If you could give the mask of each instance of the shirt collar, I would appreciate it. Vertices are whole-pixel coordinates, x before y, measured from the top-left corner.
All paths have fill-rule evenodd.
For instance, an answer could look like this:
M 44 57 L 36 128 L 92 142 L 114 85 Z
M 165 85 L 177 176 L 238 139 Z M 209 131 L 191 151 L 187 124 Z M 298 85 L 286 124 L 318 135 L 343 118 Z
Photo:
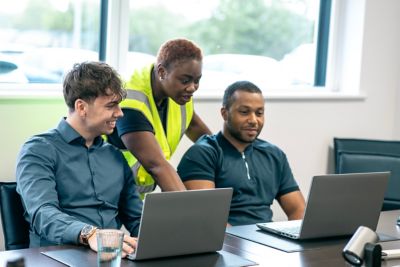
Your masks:
M 220 144 L 223 149 L 232 149 L 240 153 L 235 146 L 234 146 L 230 143 L 228 139 L 226 139 L 224 135 L 223 135 L 221 131 L 219 133 L 218 131 L 217 137 L 216 137 Z M 254 142 L 252 142 L 245 148 L 244 152 L 245 154 L 250 153 L 253 151 L 254 146 Z
M 66 118 L 64 117 L 59 123 L 57 127 L 57 130 L 65 141 L 70 144 L 77 143 L 83 145 L 85 145 L 85 139 L 74 129 L 71 126 L 67 121 L 66 123 Z M 95 138 L 93 143 L 93 147 L 98 147 L 102 145 L 103 144 L 103 140 L 101 136 L 99 136 Z

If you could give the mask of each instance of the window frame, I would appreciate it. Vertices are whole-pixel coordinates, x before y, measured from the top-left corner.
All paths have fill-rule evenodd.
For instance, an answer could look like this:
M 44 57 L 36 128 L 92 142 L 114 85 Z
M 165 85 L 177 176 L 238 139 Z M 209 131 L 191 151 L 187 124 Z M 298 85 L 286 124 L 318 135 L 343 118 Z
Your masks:
M 318 23 L 317 51 L 315 75 L 315 86 L 296 87 L 296 90 L 291 89 L 265 92 L 264 96 L 269 99 L 363 99 L 365 96 L 358 90 L 349 90 L 343 89 L 340 80 L 343 74 L 338 71 L 338 65 L 344 60 L 343 55 L 340 51 L 345 49 L 342 44 L 344 36 L 340 36 L 338 29 L 344 27 L 340 22 L 343 18 L 343 13 L 348 14 L 347 8 L 352 5 L 344 2 L 347 0 L 320 0 L 320 11 Z M 100 0 L 101 4 L 99 60 L 105 61 L 115 67 L 118 71 L 123 72 L 126 67 L 125 59 L 128 53 L 129 37 L 129 0 L 112 1 L 106 0 Z M 16 98 L 57 97 L 62 96 L 62 84 L 0 84 L 0 98 Z M 204 94 L 199 90 L 195 95 L 195 99 L 220 99 L 222 96 L 222 91 L 214 95 Z M 364 14 L 362 9 L 360 17 Z M 335 59 L 338 55 L 340 59 Z
M 314 86 L 325 86 L 326 80 L 326 72 L 328 57 L 329 38 L 330 28 L 329 28 L 331 17 L 331 7 L 332 3 L 331 0 L 320 0 L 320 8 L 319 13 L 318 28 L 316 52 L 316 59 L 314 81 Z

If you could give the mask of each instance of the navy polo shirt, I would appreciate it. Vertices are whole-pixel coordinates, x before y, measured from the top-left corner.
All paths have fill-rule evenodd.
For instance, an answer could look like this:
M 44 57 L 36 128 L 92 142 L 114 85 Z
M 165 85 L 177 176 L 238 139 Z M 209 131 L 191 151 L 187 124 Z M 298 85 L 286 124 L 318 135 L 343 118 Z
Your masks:
M 194 180 L 209 180 L 215 183 L 216 188 L 232 187 L 234 190 L 230 209 L 229 220 L 230 225 L 239 225 L 252 224 L 260 222 L 267 222 L 272 220 L 272 211 L 270 207 L 274 200 L 285 194 L 299 190 L 299 187 L 294 178 L 285 154 L 278 147 L 263 140 L 257 139 L 247 147 L 243 153 L 239 152 L 220 132 L 216 135 L 206 135 L 202 137 L 185 153 L 178 166 L 178 173 L 183 181 Z

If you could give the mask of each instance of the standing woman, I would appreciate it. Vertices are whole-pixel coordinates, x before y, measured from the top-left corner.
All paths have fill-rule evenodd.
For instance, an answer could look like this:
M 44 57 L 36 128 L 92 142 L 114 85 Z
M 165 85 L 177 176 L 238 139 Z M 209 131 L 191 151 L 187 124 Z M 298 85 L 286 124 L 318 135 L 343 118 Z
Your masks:
M 123 150 L 126 159 L 136 175 L 136 181 L 139 192 L 143 194 L 154 190 L 157 184 L 165 191 L 172 191 L 185 190 L 183 183 L 174 168 L 168 161 L 176 149 L 184 133 L 194 142 L 204 134 L 211 134 L 210 130 L 195 112 L 193 107 L 192 96 L 198 88 L 202 73 L 202 50 L 190 40 L 184 39 L 172 39 L 162 45 L 157 53 L 156 63 L 134 72 L 126 86 L 127 90 L 127 97 L 120 105 L 125 115 L 117 121 L 117 130 L 109 137 L 109 141 Z

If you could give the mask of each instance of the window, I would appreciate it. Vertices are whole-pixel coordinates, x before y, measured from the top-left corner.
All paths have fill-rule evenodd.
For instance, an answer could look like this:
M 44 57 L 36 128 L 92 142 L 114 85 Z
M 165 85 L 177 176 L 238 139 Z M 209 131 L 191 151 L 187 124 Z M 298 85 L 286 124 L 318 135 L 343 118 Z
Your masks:
M 124 78 L 128 78 L 134 69 L 154 61 L 159 46 L 169 38 L 184 37 L 195 41 L 204 51 L 203 75 L 197 95 L 213 95 L 220 96 L 227 85 L 236 80 L 245 79 L 252 81 L 266 92 L 296 92 L 305 88 L 317 91 L 323 90 L 324 82 L 327 57 L 330 0 L 253 0 L 249 1 L 233 0 L 122 0 L 118 1 L 102 0 L 22 0 L 14 7 L 10 2 L 10 8 L 0 11 L 0 89 L 5 84 L 25 84 L 23 88 L 28 88 L 34 83 L 58 84 L 53 89 L 59 91 L 64 72 L 71 68 L 73 63 L 86 60 L 97 60 L 105 48 L 106 60 L 120 71 Z M 100 32 L 100 23 L 108 24 L 107 41 L 106 49 L 101 41 Z M 101 5 L 109 7 L 108 16 L 101 17 Z
M 65 71 L 71 68 L 74 62 L 88 60 L 98 60 L 99 14 L 100 1 L 96 0 L 65 1 L 51 0 L 31 0 L 11 1 L 1 0 L 3 6 L 9 7 L 0 10 L 0 83 L 14 84 L 39 83 L 49 83 L 54 84 L 61 83 Z
M 318 33 L 324 36 L 320 49 L 322 55 L 326 50 L 329 25 L 329 13 L 324 13 L 322 19 L 328 18 L 327 28 L 322 31 L 318 32 L 320 4 L 320 0 L 254 0 L 250 1 L 232 0 L 208 0 L 198 1 L 194 0 L 178 1 L 148 0 L 144 1 L 130 0 L 129 54 L 134 53 L 142 57 L 129 62 L 143 62 L 147 58 L 156 55 L 158 47 L 167 39 L 183 36 L 194 41 L 202 48 L 205 55 L 203 65 L 203 75 L 198 93 L 211 94 L 219 94 L 232 82 L 243 79 L 250 80 L 266 91 L 276 91 L 314 86 L 316 63 Z M 126 75 L 135 67 L 128 62 Z M 330 6 L 330 1 L 322 1 L 323 7 Z M 320 68 L 326 65 L 326 56 L 321 62 Z M 316 85 L 324 85 L 324 79 L 320 79 Z M 325 73 L 320 71 L 316 74 L 324 77 Z

